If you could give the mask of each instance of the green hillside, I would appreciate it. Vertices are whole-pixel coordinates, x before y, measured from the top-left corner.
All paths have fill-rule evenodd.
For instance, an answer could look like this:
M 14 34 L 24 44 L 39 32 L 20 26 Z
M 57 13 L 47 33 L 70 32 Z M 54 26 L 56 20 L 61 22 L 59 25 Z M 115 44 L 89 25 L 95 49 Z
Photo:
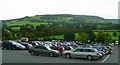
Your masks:
M 30 16 L 27 16 L 22 18 L 7 20 L 3 20 L 3 23 L 7 23 L 11 25 L 13 24 L 14 26 L 14 23 L 20 22 L 24 23 L 37 22 L 51 23 L 56 22 L 68 23 L 75 22 L 81 22 L 94 23 L 104 23 L 113 22 L 117 23 L 115 18 L 113 21 L 112 19 L 108 20 L 110 19 L 105 19 L 101 17 L 96 16 L 92 16 L 88 15 L 90 16 L 86 15 L 75 15 L 65 14 L 61 14 L 59 15 L 39 15 L 28 17 Z
M 112 24 L 110 24 L 106 26 L 106 23 L 111 23 L 118 24 L 117 19 L 105 19 L 101 17 L 96 16 L 84 15 L 76 15 L 64 14 L 61 14 L 57 15 L 40 15 L 30 16 L 32 17 L 28 16 L 21 18 L 8 20 L 4 20 L 2 21 L 3 25 L 5 25 L 11 27 L 13 29 L 20 29 L 20 26 L 30 24 L 28 25 L 33 25 L 34 27 L 38 26 L 42 24 L 47 25 L 47 24 L 58 23 L 62 24 L 71 23 L 87 23 L 91 25 L 92 27 L 96 26 L 97 29 L 103 29 L 104 27 L 104 29 L 110 25 Z M 110 27 L 115 27 L 116 25 L 112 26 Z

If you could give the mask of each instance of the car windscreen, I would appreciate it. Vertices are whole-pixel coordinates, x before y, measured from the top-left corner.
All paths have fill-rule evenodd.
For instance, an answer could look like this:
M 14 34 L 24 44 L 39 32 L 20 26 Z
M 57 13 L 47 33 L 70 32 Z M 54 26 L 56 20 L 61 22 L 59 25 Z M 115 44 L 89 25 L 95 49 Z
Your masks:
M 65 50 L 71 50 L 71 48 L 69 47 L 64 47 Z

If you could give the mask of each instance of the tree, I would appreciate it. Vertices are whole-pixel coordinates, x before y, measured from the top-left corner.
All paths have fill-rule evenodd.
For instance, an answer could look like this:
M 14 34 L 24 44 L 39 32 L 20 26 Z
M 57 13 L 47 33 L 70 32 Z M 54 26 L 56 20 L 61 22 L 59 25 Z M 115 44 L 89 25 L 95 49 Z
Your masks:
M 13 38 L 13 33 L 7 29 L 6 28 L 2 28 L 2 40 L 12 40 Z
M 103 42 L 110 43 L 112 40 L 112 38 L 110 34 L 103 32 L 99 32 L 97 35 L 96 41 L 99 42 L 105 43 Z
M 44 31 L 42 30 L 46 28 L 46 26 L 42 24 L 38 26 L 36 26 L 36 30 L 39 32 Z
M 89 38 L 90 41 L 93 42 L 95 41 L 96 37 L 96 36 L 92 30 L 89 30 L 85 32 L 88 34 Z
M 81 33 L 79 33 L 76 39 L 77 40 L 78 40 L 84 43 L 88 43 L 87 42 L 89 38 L 89 35 L 87 33 L 83 32 Z
M 70 41 L 71 40 L 75 40 L 75 34 L 73 32 L 69 32 L 64 34 L 64 39 Z
M 117 33 L 115 32 L 114 31 L 113 36 L 117 36 Z
M 34 26 L 32 25 L 30 25 L 30 29 L 34 29 Z
M 110 43 L 112 42 L 112 36 L 110 34 L 106 33 L 105 40 L 105 42 Z

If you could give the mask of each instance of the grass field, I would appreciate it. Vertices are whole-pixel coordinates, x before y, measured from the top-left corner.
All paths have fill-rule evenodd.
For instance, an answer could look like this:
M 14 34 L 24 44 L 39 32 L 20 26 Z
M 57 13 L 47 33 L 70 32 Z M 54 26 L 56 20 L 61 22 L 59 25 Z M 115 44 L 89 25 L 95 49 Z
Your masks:
M 8 26 L 16 26 L 16 25 L 19 25 L 22 26 L 22 25 L 31 24 L 31 25 L 37 26 L 41 24 L 49 24 L 49 23 L 45 23 L 45 22 L 30 22 L 30 21 L 25 21 L 25 22 L 23 21 L 23 22 L 13 22 L 13 23 L 7 23 Z M 51 23 L 50 24 L 51 24 Z
M 13 29 L 20 29 L 20 27 L 10 27 Z
M 11 24 L 12 23 L 8 23 L 7 26 L 14 26 L 19 25 L 20 26 L 24 25 L 29 24 L 33 25 L 34 27 L 38 26 L 42 24 L 46 25 L 49 24 L 53 24 L 51 23 L 39 22 L 32 22 L 32 23 L 28 21 L 24 22 L 16 22 L 15 24 L 15 22 Z M 10 27 L 13 29 L 20 29 L 20 27 Z

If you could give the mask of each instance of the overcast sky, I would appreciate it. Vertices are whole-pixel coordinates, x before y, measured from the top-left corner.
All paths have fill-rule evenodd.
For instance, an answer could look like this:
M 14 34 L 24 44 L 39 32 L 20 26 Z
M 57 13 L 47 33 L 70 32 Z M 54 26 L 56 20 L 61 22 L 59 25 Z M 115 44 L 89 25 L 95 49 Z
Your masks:
M 10 19 L 21 18 L 27 16 L 41 15 L 46 14 L 70 14 L 85 15 L 93 15 L 98 16 L 109 19 L 117 19 L 118 17 L 118 4 L 119 0 L 0 0 L 0 20 L 5 20 Z

